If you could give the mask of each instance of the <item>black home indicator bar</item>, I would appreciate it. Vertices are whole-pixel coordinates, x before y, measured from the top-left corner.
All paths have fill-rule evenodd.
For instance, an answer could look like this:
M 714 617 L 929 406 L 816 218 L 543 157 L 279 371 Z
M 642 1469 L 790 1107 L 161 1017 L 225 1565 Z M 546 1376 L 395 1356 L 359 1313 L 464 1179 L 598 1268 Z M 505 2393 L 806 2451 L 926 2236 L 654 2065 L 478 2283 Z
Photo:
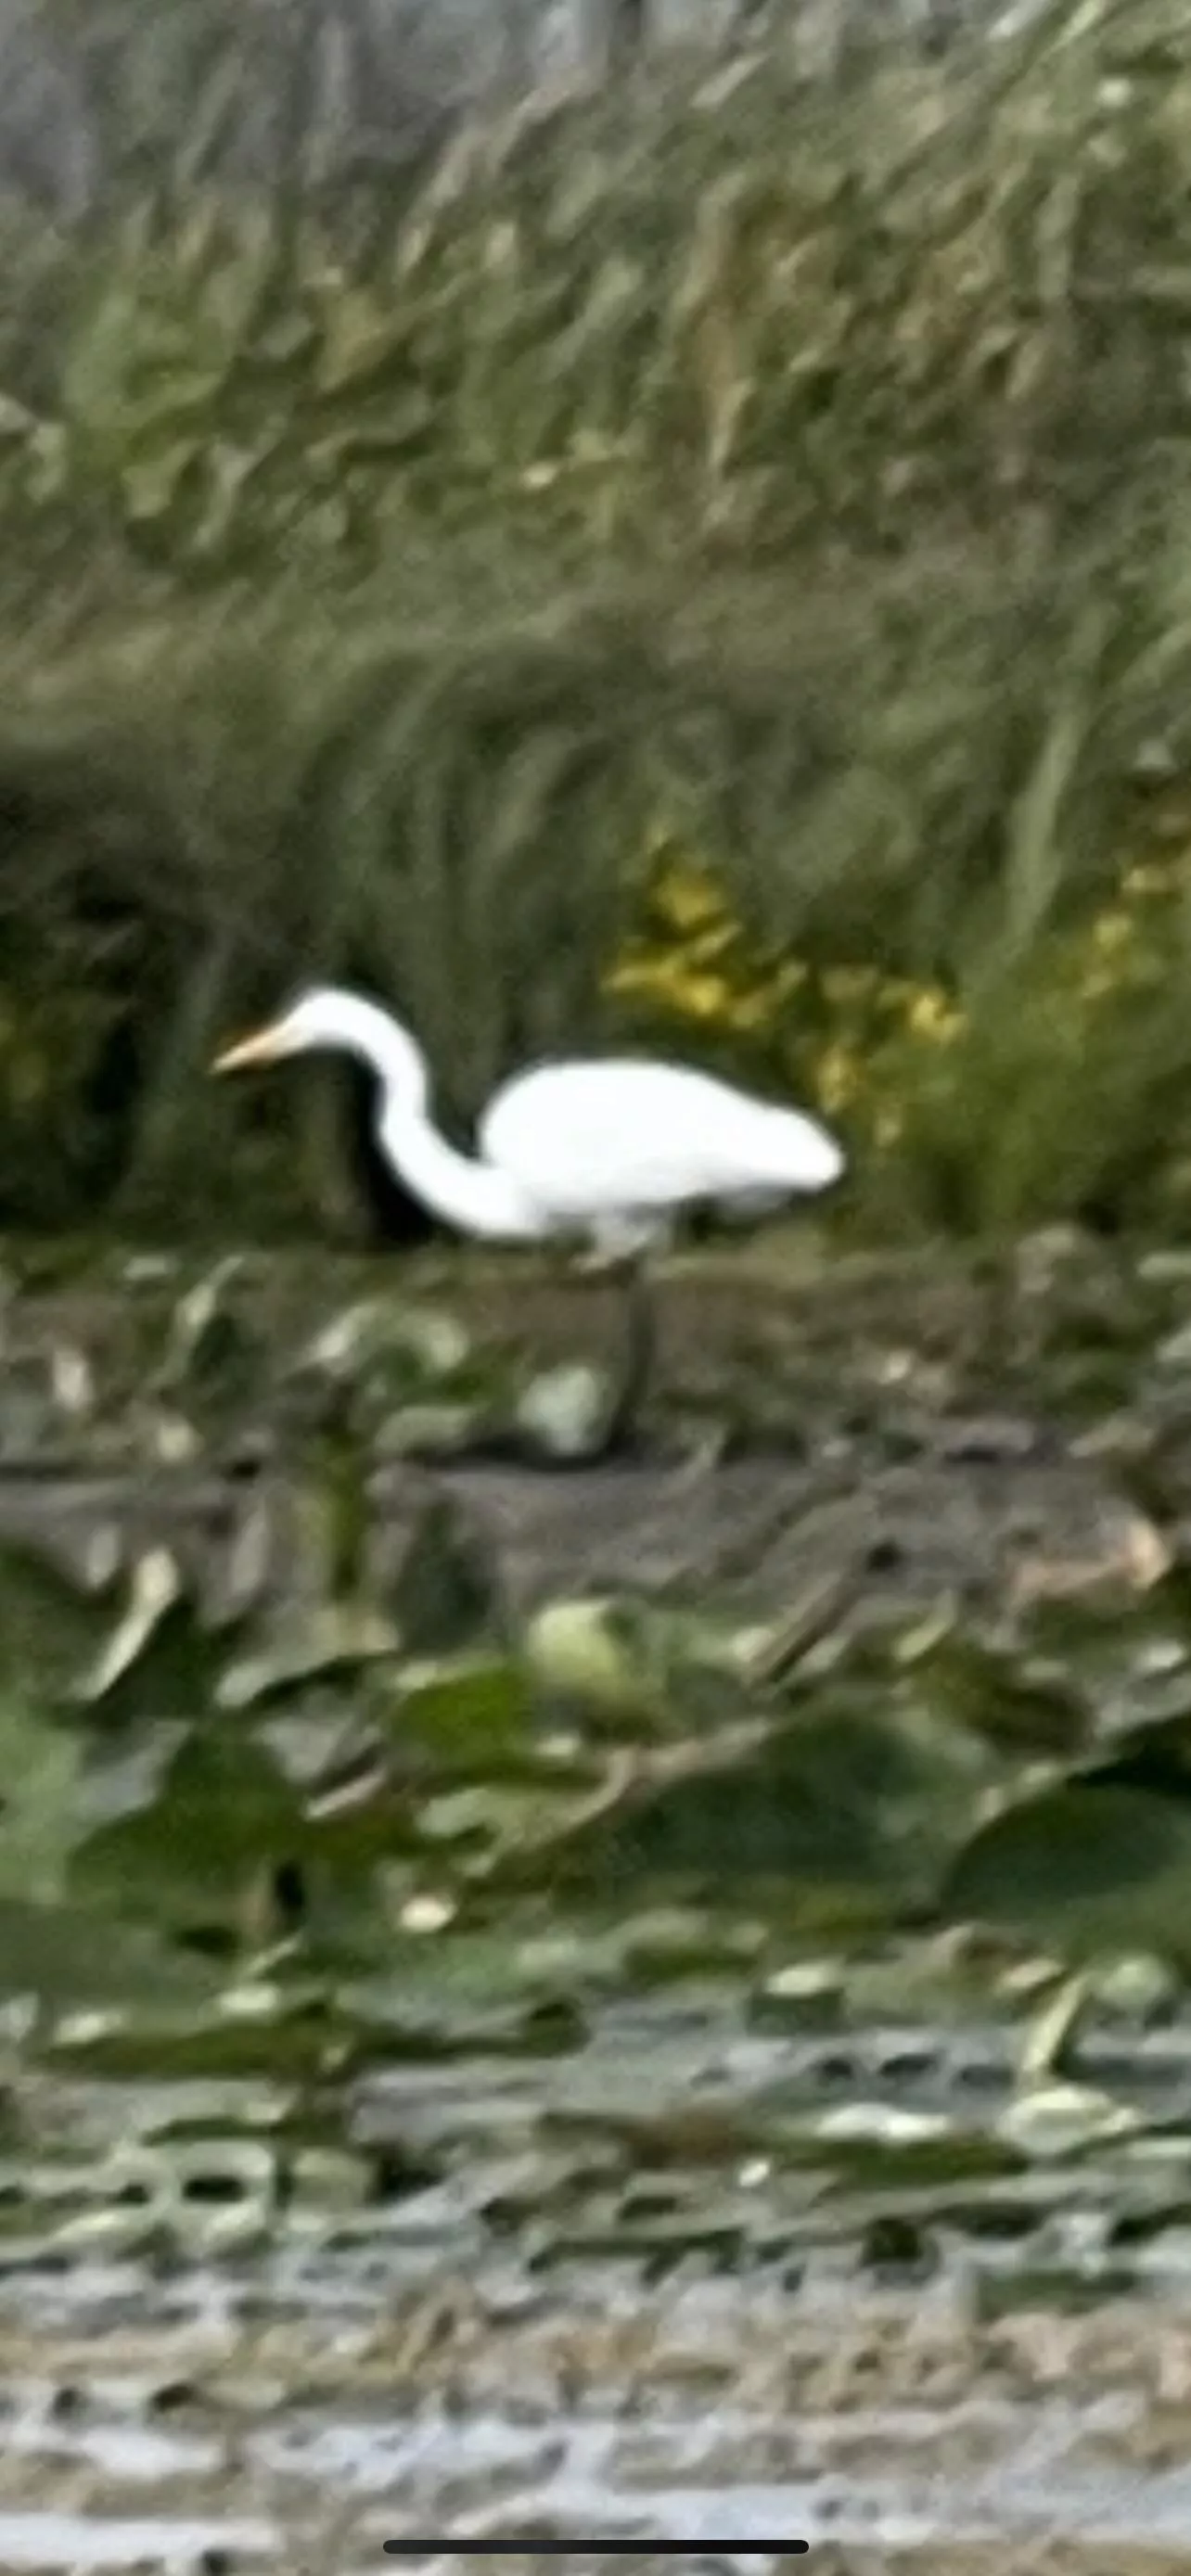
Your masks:
M 398 2558 L 429 2553 L 494 2558 L 530 2555 L 562 2559 L 585 2551 L 611 2557 L 627 2556 L 692 2555 L 702 2559 L 714 2554 L 732 2557 L 810 2554 L 806 2539 L 784 2537 L 750 2541 L 660 2541 L 538 2538 L 530 2533 L 520 2537 L 491 2540 L 442 2537 L 410 2538 L 383 2542 L 384 2553 Z

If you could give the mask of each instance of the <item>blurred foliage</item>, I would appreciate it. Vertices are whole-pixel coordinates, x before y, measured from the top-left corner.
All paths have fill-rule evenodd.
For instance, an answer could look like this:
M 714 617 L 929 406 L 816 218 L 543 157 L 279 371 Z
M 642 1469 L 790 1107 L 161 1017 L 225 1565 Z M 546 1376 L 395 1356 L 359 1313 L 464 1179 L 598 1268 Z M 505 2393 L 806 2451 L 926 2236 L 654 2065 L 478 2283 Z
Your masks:
M 0 1053 L 0 1203 L 10 1220 L 46 1225 L 87 1201 L 116 1219 L 203 1225 L 218 1173 L 224 1217 L 353 1219 L 336 1108 L 304 1082 L 216 1099 L 197 1076 L 217 1034 L 311 973 L 373 983 L 418 1028 L 457 1122 L 524 1055 L 667 1027 L 742 1074 L 816 1097 L 846 1128 L 862 1218 L 998 1233 L 1049 1211 L 1177 1217 L 1191 1058 L 1182 786 L 1191 771 L 1191 538 L 1183 471 L 1191 40 L 1173 0 L 1113 0 L 929 60 L 901 40 L 863 48 L 832 80 L 805 79 L 780 40 L 459 131 L 435 159 L 333 181 L 303 144 L 301 81 L 288 99 L 290 141 L 230 178 L 218 144 L 228 28 L 185 64 L 200 110 L 186 151 L 164 112 L 178 75 L 142 85 L 138 145 L 82 226 L 37 224 L 10 205 L 0 331 Z

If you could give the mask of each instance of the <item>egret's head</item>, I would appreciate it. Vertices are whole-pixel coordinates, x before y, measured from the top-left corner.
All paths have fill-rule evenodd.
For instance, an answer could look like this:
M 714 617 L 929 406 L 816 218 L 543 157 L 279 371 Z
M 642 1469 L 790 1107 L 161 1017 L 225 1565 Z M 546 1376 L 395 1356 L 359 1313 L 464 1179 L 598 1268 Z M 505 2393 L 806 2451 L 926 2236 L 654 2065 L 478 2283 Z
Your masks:
M 332 988 L 314 987 L 299 994 L 280 1017 L 229 1046 L 219 1054 L 210 1068 L 213 1073 L 222 1074 L 270 1064 L 289 1056 L 314 1050 L 351 1048 L 357 1040 L 356 1018 L 369 1007 L 350 995 Z
M 299 994 L 279 1018 L 222 1051 L 210 1069 L 219 1074 L 265 1066 L 300 1053 L 334 1050 L 348 1053 L 369 1068 L 381 1082 L 389 1104 L 407 1114 L 424 1115 L 429 1085 L 423 1057 L 406 1030 L 373 1002 L 335 987 L 312 987 Z

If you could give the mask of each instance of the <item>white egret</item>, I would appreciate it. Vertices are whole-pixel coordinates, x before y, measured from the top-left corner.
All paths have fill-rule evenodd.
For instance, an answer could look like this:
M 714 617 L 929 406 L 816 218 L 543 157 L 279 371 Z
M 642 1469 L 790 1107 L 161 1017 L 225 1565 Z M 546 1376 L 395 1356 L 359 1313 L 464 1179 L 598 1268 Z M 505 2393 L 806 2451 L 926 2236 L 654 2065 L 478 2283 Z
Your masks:
M 630 1057 L 549 1062 L 501 1085 L 478 1122 L 479 1158 L 458 1151 L 431 1123 L 428 1065 L 408 1031 L 375 1004 L 343 990 L 317 987 L 298 996 L 279 1019 L 221 1052 L 212 1069 L 217 1074 L 252 1068 L 310 1051 L 343 1050 L 366 1064 L 380 1080 L 378 1139 L 401 1181 L 415 1198 L 458 1233 L 509 1243 L 585 1237 L 598 1263 L 628 1266 L 631 1332 L 625 1380 L 603 1446 L 611 1445 L 628 1427 L 649 1375 L 653 1337 L 643 1258 L 682 1210 L 705 1205 L 726 1216 L 763 1214 L 792 1198 L 820 1192 L 839 1179 L 845 1158 L 833 1137 L 811 1117 L 766 1103 L 703 1072 L 666 1062 Z

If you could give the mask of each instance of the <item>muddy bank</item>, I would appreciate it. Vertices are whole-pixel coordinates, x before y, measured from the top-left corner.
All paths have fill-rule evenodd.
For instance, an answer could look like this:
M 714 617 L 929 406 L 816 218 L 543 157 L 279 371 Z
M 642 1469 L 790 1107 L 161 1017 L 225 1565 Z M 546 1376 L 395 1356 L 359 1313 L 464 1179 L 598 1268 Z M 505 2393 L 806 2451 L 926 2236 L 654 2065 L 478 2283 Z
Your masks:
M 395 1550 L 435 1490 L 451 1495 L 492 1550 L 515 1603 L 576 1591 L 685 1589 L 770 1607 L 827 1573 L 848 1575 L 878 1602 L 958 1590 L 979 1598 L 1034 1583 L 1079 1584 L 1120 1566 L 1133 1530 L 1113 1460 L 1097 1459 L 1096 1426 L 1145 1363 L 1137 1338 L 1158 1329 L 1136 1284 L 1076 1244 L 1022 1263 L 1008 1304 L 1001 1283 L 925 1255 L 825 1263 L 796 1240 L 792 1251 L 698 1257 L 673 1265 L 658 1285 L 662 1361 L 638 1459 L 578 1469 L 476 1461 L 463 1450 L 418 1463 L 377 1456 L 369 1494 Z M 606 1287 L 519 1262 L 249 1265 L 243 1297 L 264 1309 L 262 1356 L 248 1350 L 240 1409 L 173 1467 L 149 1446 L 135 1464 L 104 1466 L 103 1439 L 66 1428 L 37 1456 L 0 1443 L 0 1535 L 36 1533 L 76 1557 L 98 1522 L 129 1529 L 141 1543 L 167 1533 L 190 1552 L 221 1540 L 239 1505 L 223 1463 L 268 1449 L 272 1409 L 281 1405 L 265 1357 L 302 1344 L 363 1299 L 453 1318 L 514 1373 L 594 1354 L 616 1339 L 616 1301 Z M 36 1370 L 82 1359 L 100 1391 L 107 1379 L 139 1402 L 137 1372 L 169 1350 L 180 1292 L 152 1270 L 148 1286 L 25 1292 L 11 1311 L 8 1349 Z M 186 1415 L 205 1390 L 196 1357 L 196 1387 L 170 1385 L 169 1405 Z M 1162 1291 L 1160 1320 L 1181 1312 L 1178 1282 Z M 238 1323 L 213 1312 L 211 1331 L 234 1339 Z
M 1129 1566 L 1137 1519 L 1096 1462 L 1050 1424 L 983 1414 L 957 1419 L 917 1458 L 891 1464 L 876 1444 L 840 1434 L 811 1457 L 780 1449 L 724 1462 L 667 1460 L 598 1467 L 579 1474 L 464 1463 L 383 1468 L 370 1481 L 374 1508 L 394 1556 L 436 1491 L 453 1498 L 493 1556 L 513 1601 L 525 1606 L 552 1595 L 624 1590 L 718 1595 L 741 1606 L 780 1607 L 827 1576 L 840 1574 L 862 1588 L 874 1608 L 958 1590 L 977 1600 L 1092 1584 Z M 168 1537 L 199 1566 L 233 1526 L 245 1489 L 210 1473 L 114 1475 L 73 1471 L 0 1475 L 0 1538 L 34 1538 L 74 1565 L 83 1564 L 98 1527 L 120 1531 L 133 1547 Z

